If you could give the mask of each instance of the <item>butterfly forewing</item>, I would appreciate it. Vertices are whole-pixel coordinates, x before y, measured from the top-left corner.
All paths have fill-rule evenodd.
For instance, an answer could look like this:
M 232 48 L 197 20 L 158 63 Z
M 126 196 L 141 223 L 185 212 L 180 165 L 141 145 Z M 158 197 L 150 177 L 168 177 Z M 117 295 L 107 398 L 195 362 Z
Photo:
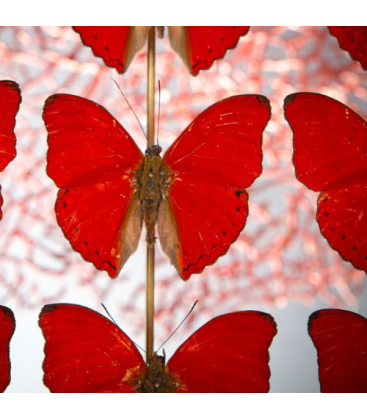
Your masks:
M 107 66 L 115 68 L 118 72 L 123 73 L 127 70 L 131 62 L 135 56 L 145 45 L 147 38 L 147 27 L 121 26 L 74 26 L 73 29 L 80 34 L 82 40 L 85 45 L 91 47 L 94 55 L 102 58 Z
M 197 75 L 199 71 L 210 68 L 214 61 L 223 57 L 228 49 L 234 48 L 237 44 L 240 37 L 248 33 L 249 26 L 234 27 L 232 26 L 169 26 L 168 28 L 170 41 L 172 48 L 178 53 L 185 64 L 193 75 Z
M 333 99 L 320 94 L 308 93 L 297 93 L 287 97 L 285 101 L 285 116 L 293 131 L 293 144 L 294 148 L 293 161 L 295 166 L 297 178 L 309 188 L 316 191 L 323 191 L 318 200 L 317 218 L 321 231 L 332 247 L 338 251 L 343 258 L 351 262 L 357 268 L 367 271 L 367 241 L 365 233 L 367 229 L 367 123 L 348 107 Z
M 45 359 L 43 365 L 45 385 L 53 392 L 59 393 L 64 392 L 82 393 L 93 392 L 135 392 L 129 381 L 133 380 L 135 376 L 145 370 L 145 364 L 143 359 L 133 342 L 113 323 L 98 313 L 82 306 L 67 304 L 45 305 L 40 314 L 39 323 L 46 341 L 45 348 Z
M 329 30 L 331 34 L 335 36 L 338 40 L 340 47 L 348 52 L 354 60 L 359 61 L 364 69 L 367 70 L 367 26 L 328 26 Z
M 16 138 L 14 133 L 15 123 L 15 118 L 21 102 L 21 93 L 18 84 L 12 81 L 0 81 L 0 172 L 4 170 L 7 165 L 16 157 Z M 1 206 L 3 202 L 1 194 L 0 195 L 0 220 L 2 216 Z
M 75 250 L 79 252 L 88 261 L 93 262 L 96 267 L 107 271 L 112 277 L 116 276 L 129 256 L 135 251 L 140 237 L 142 222 L 140 207 L 131 185 L 134 172 L 142 165 L 143 155 L 128 133 L 104 108 L 88 100 L 72 95 L 53 95 L 46 101 L 43 116 L 48 133 L 48 137 L 47 172 L 60 189 L 55 207 L 58 222 Z
M 332 392 L 336 393 L 355 392 L 367 392 L 367 320 L 363 317 L 359 315 L 348 311 L 333 309 L 327 309 L 315 312 L 310 316 L 308 324 L 308 332 L 317 350 L 319 370 L 319 376 L 321 392 Z
M 162 162 L 162 167 L 169 177 L 168 195 L 163 201 L 159 210 L 158 221 L 158 230 L 162 249 L 169 257 L 183 279 L 188 279 L 192 274 L 201 272 L 205 266 L 212 264 L 222 255 L 226 253 L 230 245 L 234 242 L 245 225 L 248 210 L 246 189 L 260 175 L 262 168 L 262 135 L 271 113 L 269 101 L 265 97 L 258 95 L 242 95 L 223 100 L 210 107 L 198 116 L 167 151 Z
M 0 392 L 4 392 L 10 382 L 10 365 L 9 348 L 9 344 L 14 332 L 15 328 L 15 319 L 12 311 L 8 308 L 0 305 Z
M 250 392 L 268 392 L 270 374 L 268 349 L 277 331 L 275 321 L 270 315 L 255 311 L 245 311 L 222 315 L 213 319 L 199 329 L 180 346 L 167 364 L 171 372 L 177 376 L 177 380 L 181 384 L 178 392 L 202 393 L 207 392 L 235 392 L 239 393 Z

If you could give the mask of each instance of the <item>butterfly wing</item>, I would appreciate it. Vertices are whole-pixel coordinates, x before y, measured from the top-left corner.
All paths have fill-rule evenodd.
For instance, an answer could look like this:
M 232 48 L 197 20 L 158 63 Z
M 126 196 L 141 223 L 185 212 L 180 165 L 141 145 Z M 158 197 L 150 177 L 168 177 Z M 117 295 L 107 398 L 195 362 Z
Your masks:
M 271 114 L 269 101 L 265 97 L 258 95 L 240 95 L 223 100 L 213 105 L 200 114 L 179 137 L 166 152 L 162 161 L 162 169 L 167 175 L 167 197 L 162 201 L 158 213 L 158 229 L 160 241 L 163 250 L 168 256 L 182 278 L 186 280 L 194 273 L 199 273 L 208 265 L 212 264 L 222 255 L 226 253 L 230 245 L 234 242 L 245 225 L 248 212 L 248 196 L 245 190 L 260 175 L 262 168 L 262 134 Z
M 360 63 L 365 70 L 367 70 L 367 26 L 328 26 L 329 30 L 331 34 L 337 38 L 340 46 L 344 50 L 348 51 L 352 58 Z
M 285 116 L 292 129 L 294 150 L 293 159 L 297 178 L 309 188 L 315 191 L 323 191 L 318 200 L 317 219 L 322 233 L 332 247 L 338 251 L 343 258 L 350 262 L 357 268 L 367 271 L 367 244 L 365 232 L 367 227 L 367 123 L 352 110 L 338 101 L 323 95 L 311 93 L 297 93 L 287 97 L 285 101 Z
M 45 358 L 43 363 L 44 377 L 44 383 L 52 392 L 63 393 L 69 392 L 76 393 L 109 392 L 135 392 L 128 382 L 145 370 L 145 363 L 134 343 L 116 325 L 100 314 L 83 306 L 68 304 L 53 304 L 44 306 L 39 317 L 39 323 L 46 341 L 44 350 Z
M 214 61 L 223 57 L 228 49 L 234 48 L 237 44 L 240 37 L 246 35 L 250 26 L 235 27 L 231 26 L 168 26 L 169 39 L 172 47 L 181 58 L 189 70 L 193 75 L 197 75 L 200 70 L 210 68 Z
M 217 392 L 227 393 L 260 392 L 269 392 L 269 386 L 270 370 L 268 365 L 269 359 L 268 349 L 277 331 L 274 319 L 268 314 L 256 311 L 244 311 L 223 315 L 213 319 L 200 328 L 179 347 L 167 364 L 168 369 L 175 375 L 180 386 L 178 392 L 194 393 Z
M 10 371 L 9 344 L 14 332 L 15 328 L 15 319 L 12 311 L 8 308 L 0 305 L 0 392 L 4 392 L 10 382 Z
M 18 84 L 12 81 L 3 80 L 5 81 L 0 81 L 0 172 L 4 170 L 9 163 L 16 157 L 16 138 L 14 133 L 15 123 L 15 118 L 21 102 L 21 93 Z M 2 196 L 0 192 L 0 221 L 2 217 L 1 207 L 3 203 Z
M 104 108 L 91 101 L 72 95 L 59 94 L 49 97 L 45 103 L 43 117 L 48 133 L 47 173 L 60 189 L 55 207 L 58 222 L 74 249 L 99 269 L 106 270 L 111 277 L 116 277 L 127 259 L 137 249 L 142 227 L 142 217 L 140 203 L 131 184 L 134 173 L 142 163 L 143 155 L 127 132 Z
M 124 73 L 128 68 L 136 54 L 143 48 L 146 42 L 148 33 L 146 26 L 74 26 L 73 29 L 80 34 L 83 43 L 87 46 L 91 47 L 95 56 L 102 58 L 107 66 L 115 68 L 119 73 Z
M 314 312 L 310 317 L 308 323 L 308 332 L 316 348 L 318 356 L 319 373 L 319 377 L 321 388 L 321 392 L 343 393 L 350 392 L 367 392 L 367 321 L 364 317 L 349 311 L 333 309 L 327 309 Z

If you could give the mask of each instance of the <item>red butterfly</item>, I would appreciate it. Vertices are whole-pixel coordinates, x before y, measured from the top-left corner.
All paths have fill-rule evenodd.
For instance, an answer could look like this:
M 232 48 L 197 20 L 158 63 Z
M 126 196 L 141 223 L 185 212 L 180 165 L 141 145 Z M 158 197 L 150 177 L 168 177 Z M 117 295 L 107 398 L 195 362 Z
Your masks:
M 9 348 L 9 344 L 15 329 L 15 320 L 13 312 L 9 308 L 0 305 L 0 392 L 4 392 L 10 382 L 10 367 Z
M 356 268 L 367 271 L 367 243 L 366 239 L 367 225 L 367 123 L 353 111 L 342 103 L 323 95 L 311 93 L 297 93 L 288 96 L 285 100 L 284 106 L 286 118 L 292 129 L 294 149 L 293 159 L 297 178 L 309 188 L 315 191 L 322 191 L 318 198 L 317 219 L 321 231 L 331 246 L 345 259 L 353 264 Z
M 107 271 L 111 277 L 116 277 L 126 261 L 136 249 L 140 238 L 143 218 L 147 229 L 147 241 L 151 246 L 154 242 L 154 228 L 157 221 L 161 246 L 182 278 L 186 280 L 194 273 L 198 273 L 225 253 L 244 227 L 248 212 L 248 196 L 245 190 L 260 175 L 262 168 L 262 133 L 270 117 L 270 105 L 268 99 L 259 95 L 241 95 L 225 99 L 213 105 L 200 114 L 167 150 L 162 160 L 159 155 L 161 149 L 158 145 L 147 149 L 144 156 L 126 130 L 102 107 L 91 101 L 76 96 L 62 94 L 50 96 L 45 103 L 43 116 L 48 133 L 49 150 L 47 172 L 60 189 L 55 208 L 58 221 L 74 249 L 99 269 Z
M 4 170 L 9 163 L 16 157 L 16 151 L 15 147 L 16 143 L 16 138 L 14 133 L 15 121 L 15 117 L 19 109 L 19 106 L 21 102 L 21 93 L 18 84 L 12 81 L 0 81 L 0 172 Z M 3 203 L 1 192 L 0 193 L 0 221 L 2 217 L 1 207 Z
M 195 76 L 201 69 L 209 69 L 215 60 L 222 58 L 227 50 L 233 48 L 237 45 L 240 36 L 246 35 L 250 26 L 232 26 L 168 26 L 168 32 L 171 45 L 174 50 L 181 58 L 191 73 Z M 143 48 L 146 43 L 148 34 L 148 27 L 144 26 L 117 26 L 111 27 L 97 26 L 93 27 L 83 26 L 73 26 L 74 30 L 80 34 L 84 44 L 91 47 L 95 55 L 102 58 L 107 65 L 115 68 L 121 73 L 125 72 L 136 54 Z
M 150 363 L 146 365 L 136 346 L 124 332 L 117 326 L 99 313 L 85 307 L 71 304 L 45 305 L 40 314 L 39 323 L 45 337 L 44 384 L 53 392 L 71 392 L 75 393 L 98 392 L 179 392 L 194 393 L 217 392 L 268 392 L 270 374 L 268 349 L 276 332 L 276 324 L 272 317 L 265 313 L 254 311 L 246 311 L 227 314 L 214 318 L 199 329 L 182 344 L 165 366 L 165 356 L 159 356 L 155 353 Z
M 316 348 L 318 356 L 319 376 L 321 391 L 326 393 L 367 392 L 367 319 L 355 313 L 343 310 L 331 309 L 327 309 L 314 312 L 310 317 L 308 323 L 308 331 Z
M 367 70 L 367 26 L 328 26 L 330 33 L 338 39 L 339 44 L 341 48 L 349 52 L 349 53 L 354 60 L 359 61 L 363 68 Z

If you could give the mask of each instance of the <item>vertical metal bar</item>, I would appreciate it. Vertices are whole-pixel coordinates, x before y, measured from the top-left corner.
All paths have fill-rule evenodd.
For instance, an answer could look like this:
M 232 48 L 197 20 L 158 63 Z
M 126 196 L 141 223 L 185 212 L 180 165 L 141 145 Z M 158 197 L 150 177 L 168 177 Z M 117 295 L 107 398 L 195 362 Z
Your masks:
M 152 246 L 147 245 L 147 262 L 146 285 L 146 357 L 147 363 L 150 358 L 154 350 L 154 262 L 155 250 L 154 245 Z M 148 128 L 147 126 L 148 144 L 149 147 L 154 145 L 154 103 L 155 81 L 155 26 L 149 28 L 148 47 L 148 73 L 147 77 L 148 81 L 147 92 L 147 114 Z

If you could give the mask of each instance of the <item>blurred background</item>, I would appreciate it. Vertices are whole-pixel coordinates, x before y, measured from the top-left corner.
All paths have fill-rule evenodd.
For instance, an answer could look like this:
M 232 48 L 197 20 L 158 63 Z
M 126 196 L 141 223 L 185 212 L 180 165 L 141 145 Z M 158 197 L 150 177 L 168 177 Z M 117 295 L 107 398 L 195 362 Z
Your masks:
M 263 173 L 248 190 L 250 212 L 245 229 L 223 258 L 184 284 L 156 243 L 156 292 L 155 349 L 163 342 L 188 312 L 195 300 L 200 300 L 193 313 L 165 346 L 168 359 L 182 342 L 200 326 L 215 316 L 232 311 L 254 309 L 271 313 L 278 325 L 278 333 L 270 349 L 271 392 L 319 392 L 316 352 L 307 333 L 307 317 L 315 310 L 328 307 L 349 309 L 367 317 L 367 294 L 364 288 L 366 275 L 341 259 L 321 235 L 316 220 L 316 202 L 318 194 L 310 191 L 295 178 L 292 160 L 292 133 L 283 116 L 283 100 L 290 93 L 304 91 L 323 93 L 342 102 L 367 119 L 367 73 L 341 49 L 326 27 L 251 27 L 247 35 L 241 38 L 237 46 L 207 70 L 193 78 L 170 48 L 167 37 L 157 41 L 156 71 L 162 87 L 159 139 L 164 152 L 201 110 L 217 101 L 232 95 L 252 93 L 267 95 L 272 105 L 272 117 L 264 133 L 263 148 Z M 133 114 L 111 79 L 117 81 L 144 127 L 146 123 L 146 48 L 137 56 L 123 77 L 94 56 L 90 48 L 82 45 L 79 35 L 69 27 L 0 27 L 0 80 L 14 80 L 20 85 L 23 99 L 16 122 L 17 156 L 0 175 L 3 198 L 3 218 L 0 224 L 0 304 L 10 307 L 15 313 L 17 327 L 11 343 L 12 380 L 6 392 L 49 392 L 42 383 L 43 337 L 38 325 L 38 314 L 44 304 L 62 302 L 81 304 L 103 313 L 100 303 L 104 303 L 121 328 L 136 342 L 144 347 L 145 291 L 145 232 L 138 250 L 114 281 L 72 250 L 57 223 L 54 210 L 57 189 L 46 173 L 46 133 L 41 116 L 44 102 L 53 93 L 70 93 L 88 98 L 104 106 L 130 133 L 142 150 L 146 149 L 146 141 Z

